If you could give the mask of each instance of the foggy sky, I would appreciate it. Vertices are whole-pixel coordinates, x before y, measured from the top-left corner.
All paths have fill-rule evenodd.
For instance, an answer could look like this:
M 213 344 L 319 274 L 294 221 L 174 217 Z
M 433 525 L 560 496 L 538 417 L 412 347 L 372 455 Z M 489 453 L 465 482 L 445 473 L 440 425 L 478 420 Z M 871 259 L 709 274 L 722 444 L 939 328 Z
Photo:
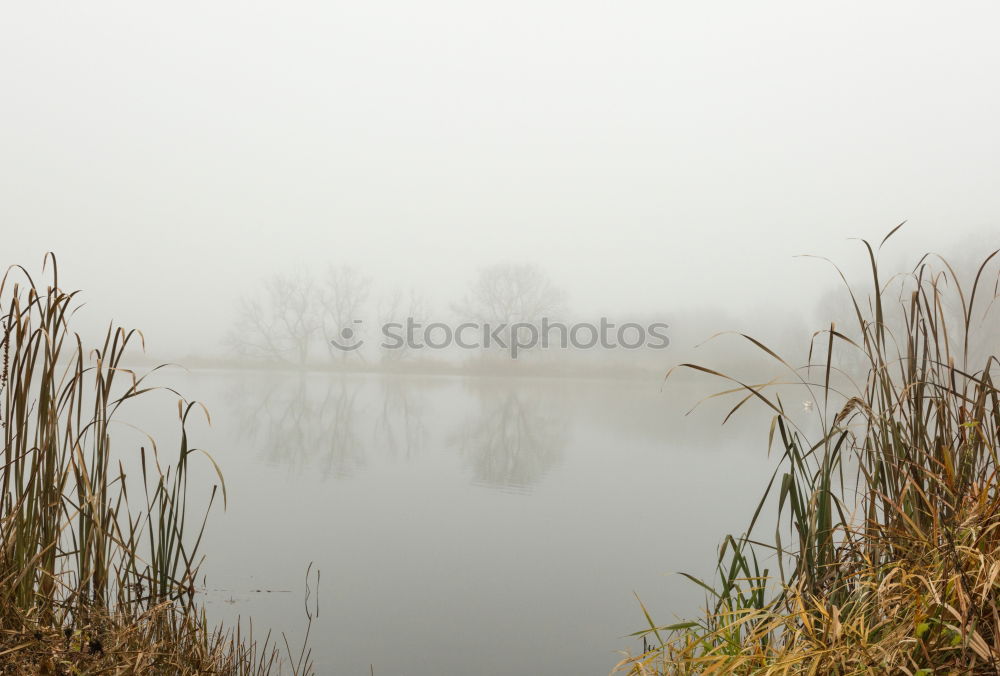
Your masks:
M 995 3 L 837 2 L 427 2 L 6 3 L 0 11 L 0 217 L 4 234 L 2 264 L 21 263 L 37 270 L 46 249 L 58 253 L 66 285 L 83 288 L 92 314 L 144 328 L 151 350 L 217 350 L 236 298 L 268 272 L 352 261 L 387 286 L 415 284 L 444 308 L 486 263 L 511 260 L 536 262 L 569 291 L 571 304 L 581 311 L 649 311 L 663 308 L 805 306 L 832 280 L 827 269 L 792 257 L 804 252 L 856 259 L 849 237 L 876 238 L 908 218 L 902 249 L 948 248 L 970 233 L 996 233 L 1000 217 L 1000 52 L 995 37 L 1000 11 Z

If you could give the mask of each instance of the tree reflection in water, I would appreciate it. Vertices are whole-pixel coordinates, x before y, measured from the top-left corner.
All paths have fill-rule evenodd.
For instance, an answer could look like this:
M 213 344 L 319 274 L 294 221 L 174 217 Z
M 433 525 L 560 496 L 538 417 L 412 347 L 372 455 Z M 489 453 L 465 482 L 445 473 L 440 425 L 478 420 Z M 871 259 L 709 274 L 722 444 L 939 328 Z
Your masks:
M 568 438 L 568 410 L 557 386 L 477 380 L 463 386 L 457 409 L 446 405 L 436 425 L 427 426 L 425 412 L 438 390 L 424 380 L 392 377 L 381 378 L 319 373 L 315 374 L 255 375 L 243 377 L 228 394 L 240 437 L 256 450 L 264 460 L 300 471 L 319 471 L 323 476 L 350 477 L 373 461 L 370 452 L 389 460 L 410 461 L 422 453 L 432 436 L 458 447 L 475 483 L 516 492 L 527 492 L 560 461 Z M 447 388 L 440 393 L 449 396 Z
M 340 376 L 296 374 L 287 376 L 271 376 L 264 383 L 254 378 L 241 380 L 231 391 L 230 404 L 240 422 L 239 434 L 261 452 L 265 460 L 297 469 L 317 469 L 325 476 L 349 477 L 365 465 L 365 450 L 359 436 L 358 384 Z
M 521 386 L 482 382 L 475 387 L 479 406 L 466 420 L 452 440 L 461 450 L 473 473 L 473 479 L 478 483 L 514 492 L 528 492 L 561 458 L 568 437 L 566 412 L 552 391 L 545 389 L 528 390 Z
M 382 448 L 394 459 L 410 459 L 419 453 L 427 439 L 428 432 L 424 423 L 424 399 L 418 385 L 408 380 L 391 377 L 380 379 L 381 404 L 376 417 L 373 432 L 374 446 Z

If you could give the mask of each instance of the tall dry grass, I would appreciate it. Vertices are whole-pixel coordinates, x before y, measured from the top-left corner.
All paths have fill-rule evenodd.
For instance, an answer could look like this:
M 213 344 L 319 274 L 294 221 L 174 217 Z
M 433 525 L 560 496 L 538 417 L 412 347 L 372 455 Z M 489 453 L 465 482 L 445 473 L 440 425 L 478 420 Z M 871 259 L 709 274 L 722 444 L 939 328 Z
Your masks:
M 0 672 L 5 673 L 267 674 L 278 669 L 279 657 L 268 637 L 260 645 L 252 635 L 211 629 L 196 601 L 195 585 L 207 512 L 194 512 L 189 501 L 193 463 L 200 462 L 211 472 L 215 463 L 190 445 L 186 425 L 199 406 L 180 397 L 176 414 L 180 444 L 170 451 L 157 448 L 152 438 L 147 446 L 112 449 L 112 427 L 125 403 L 154 390 L 143 377 L 121 365 L 128 348 L 143 339 L 140 333 L 112 326 L 93 350 L 70 328 L 78 294 L 61 289 L 55 257 L 48 255 L 43 266 L 49 282 L 39 286 L 25 268 L 11 267 L 0 281 L 2 340 L 0 347 L 0 424 L 4 448 L 0 461 Z M 220 475 L 210 490 L 209 507 L 225 486 Z M 308 660 L 298 660 L 297 672 L 309 672 Z
M 1000 393 L 996 385 L 998 338 L 990 310 L 997 295 L 996 273 L 989 273 L 993 252 L 965 279 L 942 258 L 924 255 L 910 272 L 885 278 L 877 253 L 898 227 L 876 247 L 864 241 L 870 272 L 869 298 L 856 296 L 842 273 L 853 317 L 849 329 L 832 324 L 814 335 L 808 365 L 795 369 L 760 340 L 744 337 L 755 350 L 781 367 L 785 375 L 766 383 L 748 383 L 700 365 L 681 365 L 732 383 L 724 393 L 737 398 L 729 416 L 754 403 L 771 413 L 770 442 L 779 464 L 743 537 L 727 537 L 721 549 L 716 583 L 697 580 L 712 600 L 701 618 L 661 628 L 652 621 L 640 634 L 654 643 L 649 651 L 624 659 L 617 671 L 633 674 L 859 674 L 866 673 L 939 674 L 1000 673 L 1000 499 L 997 446 L 1000 435 Z M 805 422 L 789 389 L 815 403 L 815 420 Z M 759 534 L 769 505 L 779 515 L 773 537 Z M 861 356 L 861 373 L 850 372 Z

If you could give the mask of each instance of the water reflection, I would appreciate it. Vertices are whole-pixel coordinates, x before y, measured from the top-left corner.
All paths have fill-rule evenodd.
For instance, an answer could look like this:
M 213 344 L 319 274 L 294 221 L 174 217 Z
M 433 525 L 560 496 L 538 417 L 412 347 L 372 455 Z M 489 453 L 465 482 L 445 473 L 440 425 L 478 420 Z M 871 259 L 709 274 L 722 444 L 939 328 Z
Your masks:
M 507 490 L 526 492 L 558 463 L 567 442 L 568 414 L 548 392 L 526 392 L 522 387 L 481 385 L 474 387 L 479 406 L 465 418 L 457 433 L 451 436 L 452 443 L 458 446 L 472 471 L 474 482 Z
M 544 475 L 559 463 L 568 438 L 570 412 L 557 388 L 541 387 L 529 389 L 509 383 L 485 381 L 436 387 L 424 380 L 399 377 L 360 379 L 349 376 L 320 374 L 260 375 L 247 375 L 234 384 L 227 397 L 241 441 L 253 447 L 264 460 L 298 471 L 309 471 L 339 478 L 354 476 L 374 459 L 409 462 L 431 444 L 457 450 L 474 483 L 517 492 L 528 492 Z M 431 405 L 440 402 L 436 417 Z
M 560 463 L 572 431 L 587 429 L 589 434 L 610 435 L 615 441 L 663 449 L 698 446 L 705 426 L 677 424 L 682 404 L 689 406 L 696 396 L 660 392 L 658 385 L 613 382 L 580 384 L 540 380 L 526 382 L 513 379 L 445 379 L 416 376 L 374 377 L 316 373 L 312 374 L 243 374 L 232 384 L 227 397 L 240 440 L 255 449 L 257 456 L 295 471 L 317 472 L 322 477 L 351 478 L 375 461 L 410 462 L 430 448 L 456 452 L 474 484 L 526 493 Z M 730 435 L 745 428 L 748 435 L 756 433 L 753 415 L 731 419 L 727 426 Z M 699 419 L 714 424 L 721 418 L 720 408 L 708 406 Z
M 268 378 L 265 384 L 254 378 L 242 379 L 231 390 L 228 399 L 235 418 L 239 422 L 238 431 L 241 441 L 250 442 L 267 461 L 299 469 L 319 470 L 324 476 L 348 477 L 352 475 L 365 465 L 365 447 L 359 432 L 359 391 L 343 378 L 313 378 L 305 374 L 286 377 Z
M 410 459 L 417 454 L 426 442 L 428 435 L 428 431 L 424 423 L 425 401 L 412 382 L 397 378 L 388 378 L 380 380 L 380 406 L 375 420 L 373 438 L 375 447 L 384 448 L 391 458 Z
M 375 657 L 375 673 L 462 674 L 473 659 L 482 674 L 516 673 L 528 661 L 537 673 L 608 673 L 623 633 L 642 627 L 643 619 L 631 593 L 636 589 L 655 617 L 669 622 L 704 602 L 699 588 L 668 572 L 683 570 L 699 576 L 710 575 L 720 534 L 742 532 L 771 473 L 766 450 L 769 417 L 737 416 L 722 430 L 717 424 L 730 406 L 710 407 L 689 418 L 682 414 L 701 394 L 676 387 L 661 391 L 661 383 L 520 378 L 221 372 L 205 376 L 201 398 L 216 404 L 213 445 L 236 503 L 207 553 L 212 583 L 227 589 L 290 589 L 301 580 L 302 566 L 313 560 L 323 570 L 324 598 L 335 599 L 315 630 L 315 657 L 322 673 L 368 673 Z M 236 609 L 223 602 L 212 608 L 218 614 L 241 611 L 281 630 L 295 626 L 302 603 L 280 594 L 258 594 Z M 635 518 L 651 509 L 696 516 L 670 522 L 662 537 L 650 538 L 648 520 Z M 644 541 L 643 557 L 622 557 L 615 542 Z M 274 542 L 262 550 L 254 545 L 263 528 Z M 254 559 L 253 578 L 247 577 L 247 559 Z M 403 637 L 387 645 L 383 636 Z

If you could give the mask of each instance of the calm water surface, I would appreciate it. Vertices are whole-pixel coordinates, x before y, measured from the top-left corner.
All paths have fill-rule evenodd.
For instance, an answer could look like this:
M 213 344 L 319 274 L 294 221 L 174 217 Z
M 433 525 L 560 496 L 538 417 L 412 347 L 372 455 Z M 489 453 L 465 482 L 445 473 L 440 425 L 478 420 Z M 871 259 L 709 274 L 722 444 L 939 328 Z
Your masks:
M 640 644 L 625 635 L 644 626 L 635 591 L 664 624 L 697 608 L 703 593 L 675 573 L 711 574 L 715 548 L 724 533 L 742 530 L 767 477 L 766 420 L 743 418 L 719 428 L 720 408 L 683 416 L 699 396 L 683 384 L 663 388 L 660 382 L 305 374 L 204 371 L 169 378 L 172 385 L 209 406 L 213 424 L 194 424 L 191 436 L 223 466 L 230 507 L 213 515 L 205 541 L 206 606 L 219 621 L 252 616 L 256 633 L 285 630 L 294 642 L 305 630 L 305 606 L 315 609 L 311 645 L 319 673 L 352 675 L 531 674 L 607 674 L 624 649 L 636 650 Z M 310 563 L 322 573 L 306 601 L 306 570 Z M 203 462 L 205 482 L 212 480 L 210 465 Z

